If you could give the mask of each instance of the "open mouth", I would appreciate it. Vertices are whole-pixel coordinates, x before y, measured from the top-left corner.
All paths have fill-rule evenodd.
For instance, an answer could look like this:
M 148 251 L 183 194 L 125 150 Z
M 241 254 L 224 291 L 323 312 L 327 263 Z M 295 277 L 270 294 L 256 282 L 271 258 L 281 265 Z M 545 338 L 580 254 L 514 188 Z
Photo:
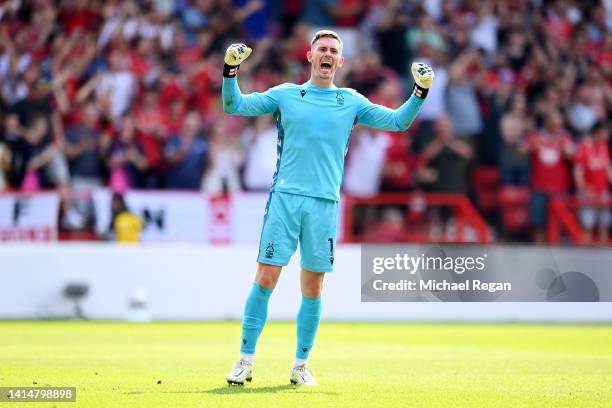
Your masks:
M 331 70 L 332 66 L 331 62 L 326 61 L 322 61 L 324 62 L 321 62 L 320 67 L 322 71 L 327 71 Z

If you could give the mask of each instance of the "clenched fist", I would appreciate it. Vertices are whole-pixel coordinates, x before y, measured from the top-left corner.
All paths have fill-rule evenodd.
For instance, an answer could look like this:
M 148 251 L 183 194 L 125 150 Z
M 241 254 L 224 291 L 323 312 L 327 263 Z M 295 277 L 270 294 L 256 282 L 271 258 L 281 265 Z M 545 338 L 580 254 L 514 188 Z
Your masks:
M 432 68 L 427 65 L 423 63 L 418 63 L 414 62 L 411 67 L 412 74 L 417 85 L 419 85 L 421 88 L 428 89 L 431 87 L 435 76 Z
M 224 61 L 227 65 L 234 66 L 240 65 L 247 58 L 248 58 L 252 51 L 252 49 L 241 43 L 236 44 L 232 44 L 227 48 Z

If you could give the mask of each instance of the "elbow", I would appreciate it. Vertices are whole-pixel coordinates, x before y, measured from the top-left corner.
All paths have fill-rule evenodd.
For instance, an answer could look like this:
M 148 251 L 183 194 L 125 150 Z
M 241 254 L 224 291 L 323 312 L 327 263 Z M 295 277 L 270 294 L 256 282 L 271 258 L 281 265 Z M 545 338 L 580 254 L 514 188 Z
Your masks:
M 232 104 L 224 103 L 223 105 L 223 109 L 224 113 L 231 114 L 232 114 L 236 111 L 235 110 Z
M 230 93 L 223 89 L 221 99 L 223 112 L 228 114 L 232 114 L 234 110 L 234 108 L 233 110 L 235 104 L 233 98 L 232 98 Z
M 224 98 L 223 103 L 223 111 L 228 114 L 234 114 L 237 110 L 236 103 L 231 99 L 225 100 Z
M 409 129 L 411 125 L 414 120 L 414 116 L 408 117 L 401 117 L 398 113 L 395 117 L 394 123 L 397 130 L 403 132 Z
M 398 130 L 403 132 L 408 130 L 412 122 L 413 121 L 399 121 L 399 123 L 396 123 Z

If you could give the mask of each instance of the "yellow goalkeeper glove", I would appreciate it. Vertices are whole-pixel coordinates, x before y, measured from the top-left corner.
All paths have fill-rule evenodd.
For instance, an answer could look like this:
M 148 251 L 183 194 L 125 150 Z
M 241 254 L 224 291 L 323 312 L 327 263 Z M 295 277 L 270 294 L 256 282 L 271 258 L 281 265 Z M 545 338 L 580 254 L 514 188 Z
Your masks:
M 427 96 L 428 90 L 432 85 L 435 76 L 432 68 L 427 65 L 423 63 L 416 63 L 416 62 L 412 64 L 411 69 L 415 82 L 415 85 L 413 91 L 416 96 L 421 98 L 425 98 Z
M 229 78 L 235 77 L 240 65 L 251 53 L 252 49 L 241 43 L 233 44 L 228 47 L 225 54 L 224 63 L 223 76 Z

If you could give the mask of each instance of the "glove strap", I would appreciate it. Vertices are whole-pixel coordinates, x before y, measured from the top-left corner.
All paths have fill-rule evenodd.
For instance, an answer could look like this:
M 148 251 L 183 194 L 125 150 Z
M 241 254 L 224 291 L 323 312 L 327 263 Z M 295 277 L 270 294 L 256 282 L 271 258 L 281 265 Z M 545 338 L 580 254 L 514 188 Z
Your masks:
M 415 82 L 413 89 L 413 91 L 414 95 L 418 97 L 418 98 L 425 99 L 428 93 L 429 89 L 421 87 L 417 84 Z
M 240 65 L 235 65 L 233 66 L 226 63 L 224 63 L 223 72 L 223 77 L 228 78 L 232 78 L 236 77 L 236 75 L 239 69 Z

